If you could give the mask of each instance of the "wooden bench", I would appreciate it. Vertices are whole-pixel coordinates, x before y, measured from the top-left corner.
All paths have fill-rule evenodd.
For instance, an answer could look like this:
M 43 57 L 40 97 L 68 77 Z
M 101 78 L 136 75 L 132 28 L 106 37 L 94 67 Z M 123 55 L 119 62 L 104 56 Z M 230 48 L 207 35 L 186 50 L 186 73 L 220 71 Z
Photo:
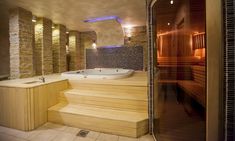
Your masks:
M 206 82 L 205 75 L 206 77 L 205 70 L 205 66 L 198 66 L 194 65 L 193 67 L 192 65 L 192 70 L 193 80 L 182 80 L 177 82 L 179 87 L 191 97 L 201 105 L 204 107 L 206 106 L 206 91 L 205 86 Z

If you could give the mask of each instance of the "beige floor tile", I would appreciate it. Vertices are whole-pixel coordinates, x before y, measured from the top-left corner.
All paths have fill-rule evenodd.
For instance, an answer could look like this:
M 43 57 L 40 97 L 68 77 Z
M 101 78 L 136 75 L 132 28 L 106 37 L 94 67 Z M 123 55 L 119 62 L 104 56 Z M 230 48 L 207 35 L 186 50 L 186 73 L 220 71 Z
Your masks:
M 0 133 L 4 131 L 6 128 L 7 127 L 0 126 Z
M 60 131 L 49 129 L 42 131 L 37 135 L 31 138 L 30 137 L 30 141 L 51 141 L 57 136 L 61 133 Z
M 8 135 L 9 135 L 20 138 L 25 139 L 27 139 L 28 138 L 30 134 L 27 132 L 14 129 L 3 127 L 2 126 L 1 131 L 2 133 Z
M 62 125 L 49 122 L 48 122 L 42 126 L 44 126 L 44 127 L 55 130 L 63 131 L 68 127 L 63 125 Z
M 96 139 L 92 138 L 84 137 L 86 138 L 81 137 L 77 137 L 73 140 L 76 141 L 98 141 Z
M 153 137 L 152 136 L 148 134 L 149 135 L 145 135 L 139 138 L 139 141 L 154 141 Z
M 40 127 L 29 132 L 29 137 L 26 139 L 31 139 L 36 136 L 42 132 L 44 132 L 44 131 L 49 129 L 43 126 Z
M 102 133 L 101 133 L 97 139 L 99 141 L 118 141 L 118 136 L 117 135 L 113 135 Z
M 64 131 L 64 132 L 74 134 L 76 135 L 81 129 L 73 127 L 67 127 Z
M 127 137 L 119 136 L 118 141 L 139 141 L 139 139 L 137 138 L 133 138 Z
M 89 132 L 87 136 L 88 138 L 97 139 L 101 133 L 100 132 L 90 131 Z
M 72 141 L 76 138 L 75 134 L 73 134 L 61 132 L 60 134 L 59 132 L 59 135 L 55 137 L 52 141 Z
M 2 133 L 0 133 L 0 141 L 27 141 L 23 139 L 22 139 L 9 135 Z
M 19 130 L 3 127 L 0 127 L 0 132 L 4 133 L 5 134 L 9 135 L 23 139 L 29 139 L 38 134 L 43 130 L 47 130 L 47 128 L 43 127 L 41 127 L 32 131 L 26 131 L 28 132 Z

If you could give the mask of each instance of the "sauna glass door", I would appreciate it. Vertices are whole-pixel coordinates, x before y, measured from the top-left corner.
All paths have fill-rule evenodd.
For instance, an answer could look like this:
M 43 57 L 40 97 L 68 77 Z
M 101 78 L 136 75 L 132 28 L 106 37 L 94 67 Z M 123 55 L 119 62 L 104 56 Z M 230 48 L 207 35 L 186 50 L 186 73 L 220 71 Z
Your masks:
M 206 62 L 205 25 L 205 0 L 156 0 L 151 6 L 151 39 L 152 62 L 153 74 L 151 79 L 153 84 L 152 95 L 153 133 L 154 137 L 159 141 L 171 140 L 174 141 L 205 141 L 206 109 Z

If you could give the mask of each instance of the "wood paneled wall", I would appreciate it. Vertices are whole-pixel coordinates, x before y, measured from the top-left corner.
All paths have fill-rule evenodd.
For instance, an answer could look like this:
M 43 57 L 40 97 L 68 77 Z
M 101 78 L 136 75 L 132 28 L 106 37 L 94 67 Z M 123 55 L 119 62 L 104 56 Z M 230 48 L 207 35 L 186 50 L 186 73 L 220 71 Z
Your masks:
M 177 7 L 174 13 L 169 9 L 170 10 L 165 10 L 166 8 L 170 8 L 165 6 L 164 13 L 162 8 L 156 13 L 160 13 L 156 16 L 159 17 L 164 16 L 175 17 L 174 22 L 170 23 L 167 28 L 161 25 L 165 24 L 166 25 L 168 23 L 162 23 L 162 21 L 161 20 L 157 20 L 158 45 L 158 56 L 161 57 L 173 57 L 177 56 L 179 57 L 192 56 L 194 55 L 193 44 L 193 36 L 195 33 L 199 33 L 204 32 L 205 34 L 205 0 L 183 0 L 180 5 L 175 5 L 173 6 Z M 205 41 L 203 46 L 202 44 L 201 46 L 205 47 Z M 171 28 L 170 30 L 168 29 Z

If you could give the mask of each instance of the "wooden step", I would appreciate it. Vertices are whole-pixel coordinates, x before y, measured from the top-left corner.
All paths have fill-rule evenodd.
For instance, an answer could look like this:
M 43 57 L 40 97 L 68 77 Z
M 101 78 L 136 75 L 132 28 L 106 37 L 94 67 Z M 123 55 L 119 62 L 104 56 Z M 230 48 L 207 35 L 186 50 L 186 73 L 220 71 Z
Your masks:
M 74 85 L 70 84 L 71 89 L 79 89 L 92 90 L 96 90 L 111 91 L 115 91 L 119 92 L 119 91 L 124 92 L 131 93 L 129 92 L 140 93 L 144 92 L 147 93 L 147 88 L 149 87 L 145 86 L 135 86 L 119 85 L 110 85 L 96 84 L 82 83 L 78 83 L 78 85 Z
M 113 134 L 132 137 L 138 137 L 143 135 L 147 133 L 148 131 L 148 114 L 146 113 L 142 113 L 130 111 L 125 111 L 110 109 L 99 108 L 99 107 L 88 105 L 77 105 L 64 103 L 60 103 L 48 109 L 48 121 L 63 124 L 80 128 L 85 129 L 93 130 L 95 131 Z
M 133 111 L 146 112 L 148 107 L 147 104 L 148 104 L 147 97 L 147 93 L 143 91 L 135 91 L 116 89 L 111 90 L 113 91 L 101 90 L 97 90 L 77 89 L 73 89 L 62 92 L 60 96 L 60 101 L 63 102 L 67 102 L 73 104 L 85 104 L 101 106 L 105 106 L 111 108 L 119 108 Z

